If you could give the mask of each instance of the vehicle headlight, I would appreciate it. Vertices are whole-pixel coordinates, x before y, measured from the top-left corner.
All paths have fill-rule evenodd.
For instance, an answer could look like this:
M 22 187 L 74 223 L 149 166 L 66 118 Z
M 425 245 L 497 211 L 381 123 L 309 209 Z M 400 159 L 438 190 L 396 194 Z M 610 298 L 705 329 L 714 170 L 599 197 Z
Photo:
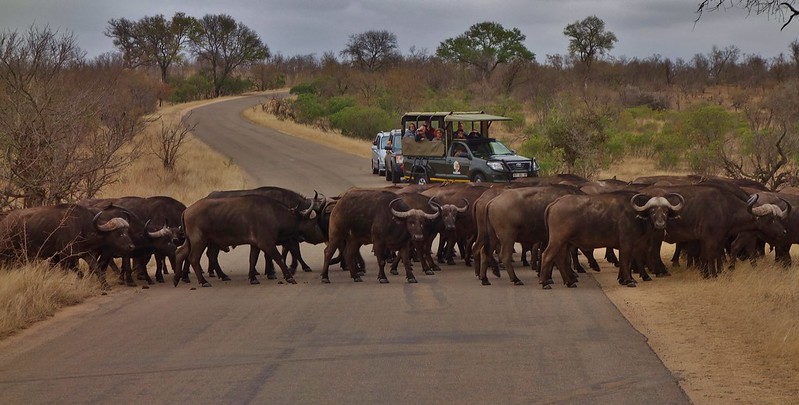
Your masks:
M 503 162 L 495 161 L 491 161 L 487 162 L 487 164 L 490 168 L 496 171 L 504 171 L 504 167 L 502 163 Z

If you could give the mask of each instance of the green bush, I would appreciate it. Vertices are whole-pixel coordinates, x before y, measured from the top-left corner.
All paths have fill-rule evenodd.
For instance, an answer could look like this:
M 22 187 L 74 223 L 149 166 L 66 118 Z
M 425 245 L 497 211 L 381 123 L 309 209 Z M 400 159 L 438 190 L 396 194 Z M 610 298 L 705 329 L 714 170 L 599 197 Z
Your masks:
M 521 145 L 518 152 L 520 155 L 536 159 L 540 169 L 539 174 L 542 175 L 554 174 L 560 171 L 562 157 L 562 153 L 558 150 L 552 147 L 547 139 L 542 135 L 531 134 Z M 535 129 L 531 127 L 534 132 Z
M 326 115 L 326 111 L 325 106 L 316 94 L 304 93 L 298 96 L 293 102 L 297 122 L 303 124 L 313 124 L 317 119 Z
M 337 113 L 347 107 L 352 107 L 356 105 L 355 100 L 350 97 L 346 96 L 339 96 L 333 97 L 327 100 L 327 114 L 332 115 Z
M 290 90 L 290 94 L 294 95 L 311 94 L 318 94 L 318 90 L 314 84 L 309 82 L 304 82 L 293 86 Z
M 220 95 L 229 95 L 240 94 L 253 88 L 253 83 L 249 80 L 244 78 L 238 77 L 234 77 L 230 78 L 227 78 L 222 84 L 220 91 Z
M 186 78 L 174 78 L 170 80 L 170 85 L 172 89 L 170 100 L 176 103 L 185 102 L 210 98 L 213 93 L 213 83 L 210 78 L 202 74 L 197 74 Z
M 330 116 L 331 126 L 340 130 L 342 134 L 360 139 L 371 140 L 377 132 L 388 130 L 392 128 L 395 124 L 395 120 L 387 113 L 381 109 L 376 107 L 370 107 L 353 106 L 345 108 Z

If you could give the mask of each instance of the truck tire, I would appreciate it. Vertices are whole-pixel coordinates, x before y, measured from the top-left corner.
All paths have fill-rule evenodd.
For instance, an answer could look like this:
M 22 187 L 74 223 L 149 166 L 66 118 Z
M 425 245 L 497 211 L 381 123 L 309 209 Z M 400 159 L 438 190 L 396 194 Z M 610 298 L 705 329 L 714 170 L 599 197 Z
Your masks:
M 427 172 L 421 171 L 423 172 L 417 172 L 414 177 L 414 183 L 417 184 L 424 185 L 429 183 L 430 182 L 429 178 L 426 173 Z
M 388 170 L 388 166 L 386 167 L 385 176 L 385 180 L 387 181 L 391 181 L 391 177 L 394 171 L 395 170 L 390 171 Z
M 391 179 L 392 183 L 396 184 L 402 182 L 402 179 L 398 170 L 396 169 L 398 168 L 394 168 L 391 173 Z
M 375 166 L 374 161 L 371 162 L 372 169 L 372 173 L 376 175 L 377 175 L 379 171 L 378 167 Z
M 477 172 L 473 177 L 472 181 L 476 183 L 486 182 L 486 178 L 484 174 Z

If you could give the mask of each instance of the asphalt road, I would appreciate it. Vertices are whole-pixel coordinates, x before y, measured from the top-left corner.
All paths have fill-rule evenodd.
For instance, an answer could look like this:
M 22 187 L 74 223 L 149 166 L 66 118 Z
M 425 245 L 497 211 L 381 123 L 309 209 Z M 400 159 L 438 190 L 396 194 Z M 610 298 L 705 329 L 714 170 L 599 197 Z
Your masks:
M 211 280 L 213 288 L 157 285 L 148 290 L 124 289 L 66 310 L 52 319 L 0 343 L 0 404 L 62 403 L 278 403 L 282 404 L 469 403 L 689 403 L 674 377 L 650 349 L 644 337 L 631 327 L 590 277 L 582 277 L 579 288 L 570 290 L 559 284 L 551 291 L 541 291 L 529 269 L 518 272 L 527 286 L 511 286 L 506 277 L 484 287 L 463 264 L 448 266 L 433 277 L 417 271 L 418 285 L 406 284 L 401 276 L 390 276 L 391 284 L 377 284 L 375 262 L 367 246 L 362 250 L 369 270 L 364 283 L 353 284 L 346 273 L 332 269 L 330 286 L 319 283 L 322 246 L 303 248 L 304 256 L 316 272 L 297 274 L 298 286 L 263 280 L 261 285 L 249 286 L 246 277 L 246 249 L 240 248 L 220 258 L 232 281 Z M 200 122 L 195 134 L 249 172 L 258 184 L 284 186 L 309 195 L 315 190 L 334 196 L 351 186 L 374 186 L 387 184 L 370 171 L 369 161 L 253 125 L 240 118 L 239 112 L 259 99 L 245 98 L 198 108 L 192 116 Z

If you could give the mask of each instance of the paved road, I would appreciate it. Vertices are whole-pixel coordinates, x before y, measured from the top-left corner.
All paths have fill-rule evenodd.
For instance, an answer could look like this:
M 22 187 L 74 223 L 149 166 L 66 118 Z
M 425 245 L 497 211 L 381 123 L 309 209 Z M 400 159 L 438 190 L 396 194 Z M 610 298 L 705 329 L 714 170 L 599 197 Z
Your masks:
M 233 281 L 226 283 L 212 280 L 213 288 L 157 286 L 148 290 L 126 289 L 65 311 L 58 316 L 0 344 L 0 404 L 61 403 L 275 403 L 296 404 L 453 403 L 688 403 L 688 398 L 639 334 L 619 313 L 590 277 L 583 277 L 577 290 L 559 286 L 548 292 L 535 287 L 534 274 L 525 270 L 519 274 L 529 285 L 515 288 L 503 278 L 484 288 L 464 265 L 449 266 L 434 276 L 417 275 L 420 284 L 407 285 L 399 275 L 383 286 L 371 277 L 356 285 L 341 271 L 331 271 L 331 285 L 321 285 L 318 272 L 298 274 L 298 286 L 263 280 L 260 286 L 246 284 L 246 250 L 241 248 L 221 258 Z M 333 195 L 353 185 L 386 184 L 368 170 L 370 162 L 243 122 L 237 113 L 258 100 L 247 98 L 198 108 L 193 116 L 201 122 L 196 134 L 247 170 L 260 183 L 289 187 L 307 194 L 315 190 Z M 303 248 L 311 267 L 321 267 L 321 247 Z M 374 260 L 366 247 L 363 251 L 374 276 Z

